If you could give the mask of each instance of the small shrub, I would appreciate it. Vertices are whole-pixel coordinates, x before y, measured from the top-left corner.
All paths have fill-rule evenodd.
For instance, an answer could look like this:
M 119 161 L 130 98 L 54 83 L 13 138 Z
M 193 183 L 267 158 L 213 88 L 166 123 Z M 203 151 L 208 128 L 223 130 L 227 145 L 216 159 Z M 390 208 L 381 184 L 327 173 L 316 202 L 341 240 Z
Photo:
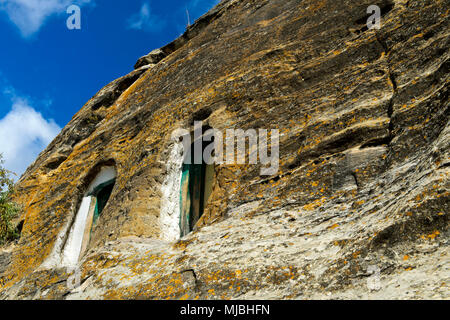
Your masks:
M 17 229 L 13 224 L 12 221 L 18 214 L 20 210 L 19 206 L 11 200 L 12 195 L 14 191 L 14 185 L 13 181 L 8 176 L 12 173 L 4 168 L 3 167 L 3 163 L 2 156 L 0 153 L 0 245 L 1 245 L 9 241 L 13 241 L 19 237 L 19 233 Z

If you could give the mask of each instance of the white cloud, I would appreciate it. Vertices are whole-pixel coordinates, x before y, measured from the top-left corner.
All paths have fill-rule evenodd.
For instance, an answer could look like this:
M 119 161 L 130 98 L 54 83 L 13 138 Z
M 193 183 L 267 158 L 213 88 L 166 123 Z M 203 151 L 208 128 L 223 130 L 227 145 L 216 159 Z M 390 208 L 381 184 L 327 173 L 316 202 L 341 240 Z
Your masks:
M 90 3 L 92 0 L 80 0 L 76 1 L 70 0 L 0 0 L 0 11 L 4 11 L 12 22 L 18 27 L 23 37 L 27 38 L 39 31 L 49 17 L 53 15 L 66 14 L 66 10 L 71 4 L 84 5 Z
M 62 129 L 52 120 L 46 120 L 41 114 L 31 107 L 26 99 L 15 97 L 13 100 L 12 110 L 2 119 L 0 119 L 0 153 L 2 153 L 5 161 L 4 167 L 20 176 L 26 169 L 47 146 Z
M 127 24 L 129 29 L 141 30 L 145 31 L 154 32 L 160 31 L 165 25 L 165 21 L 152 13 L 151 8 L 149 3 L 143 3 L 139 12 L 133 15 L 127 20 Z

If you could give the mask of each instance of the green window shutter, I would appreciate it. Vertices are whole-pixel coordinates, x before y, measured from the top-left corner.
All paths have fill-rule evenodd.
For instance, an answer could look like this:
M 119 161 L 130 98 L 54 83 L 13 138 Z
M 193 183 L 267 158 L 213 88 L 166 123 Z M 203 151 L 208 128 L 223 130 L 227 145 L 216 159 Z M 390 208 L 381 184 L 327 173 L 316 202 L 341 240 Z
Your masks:
M 94 226 L 100 216 L 110 197 L 114 187 L 115 181 L 115 179 L 113 179 L 101 184 L 94 189 L 89 195 L 96 197 L 96 204 L 93 219 L 93 223 L 92 225 Z
M 185 164 L 183 167 L 181 182 L 180 195 L 180 227 L 181 237 L 187 235 L 190 231 L 191 208 L 191 204 L 190 187 L 189 189 L 190 181 L 190 165 Z

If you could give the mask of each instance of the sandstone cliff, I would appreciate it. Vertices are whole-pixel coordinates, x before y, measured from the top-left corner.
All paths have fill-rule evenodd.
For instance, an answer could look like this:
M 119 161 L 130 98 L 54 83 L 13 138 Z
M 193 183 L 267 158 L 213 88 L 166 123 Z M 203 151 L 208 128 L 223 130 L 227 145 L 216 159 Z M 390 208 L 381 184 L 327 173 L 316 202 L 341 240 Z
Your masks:
M 448 90 L 449 77 L 449 0 L 224 0 L 172 43 L 139 60 L 134 71 L 101 89 L 76 115 L 19 180 L 17 201 L 24 205 L 22 237 L 16 247 L 0 255 L 0 299 L 222 299 L 401 298 L 449 298 L 448 229 L 449 195 L 449 150 L 450 138 Z M 276 176 L 260 176 L 260 165 L 216 165 L 208 203 L 193 232 L 180 239 L 172 239 L 165 218 L 169 214 L 171 177 L 181 168 L 171 160 L 178 144 L 170 136 L 176 128 L 190 129 L 197 119 L 218 130 L 259 128 L 280 130 L 280 168 Z M 85 191 L 103 166 L 114 166 L 117 174 L 113 192 L 92 233 L 86 252 L 79 262 L 80 286 L 70 287 L 67 283 L 74 271 L 57 262 L 74 222 Z M 367 7 L 374 3 L 382 9 L 382 29 L 367 30 Z

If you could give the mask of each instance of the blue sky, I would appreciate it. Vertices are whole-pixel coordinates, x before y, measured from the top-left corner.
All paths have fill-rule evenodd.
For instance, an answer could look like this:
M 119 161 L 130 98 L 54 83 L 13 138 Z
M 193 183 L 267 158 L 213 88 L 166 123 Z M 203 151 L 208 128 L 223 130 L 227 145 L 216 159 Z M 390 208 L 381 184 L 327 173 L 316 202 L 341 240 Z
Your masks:
M 217 4 L 219 0 L 23 0 L 0 0 L 0 42 L 2 46 L 0 53 L 0 150 L 5 160 L 5 167 L 21 175 L 26 168 L 70 120 L 75 113 L 97 92 L 105 85 L 117 78 L 130 72 L 139 57 L 172 41 L 184 32 L 187 24 L 186 8 L 192 22 Z M 81 7 L 81 30 L 69 30 L 65 24 L 70 15 L 66 11 L 72 3 Z

